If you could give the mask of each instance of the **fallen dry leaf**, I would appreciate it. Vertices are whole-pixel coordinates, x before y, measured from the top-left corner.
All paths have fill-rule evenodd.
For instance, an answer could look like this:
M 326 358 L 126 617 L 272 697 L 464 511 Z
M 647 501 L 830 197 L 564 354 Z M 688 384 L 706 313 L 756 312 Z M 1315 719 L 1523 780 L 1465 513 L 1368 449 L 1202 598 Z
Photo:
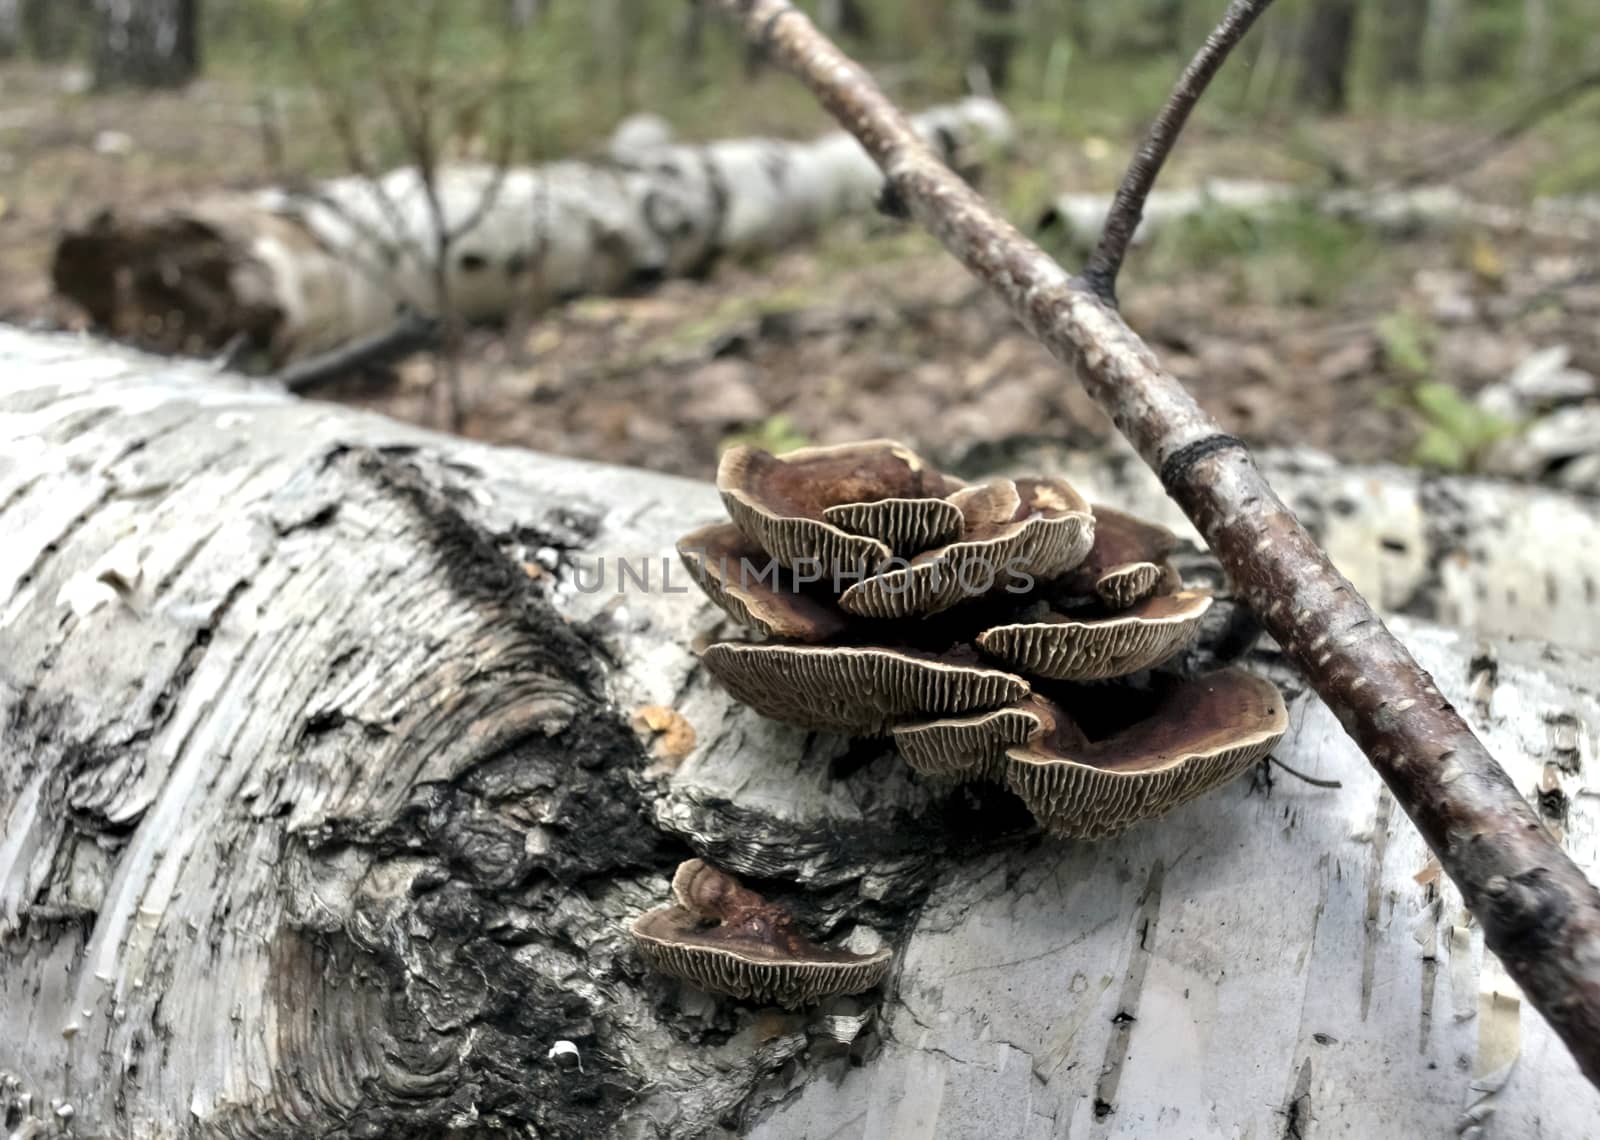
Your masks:
M 632 725 L 639 738 L 663 764 L 655 766 L 652 771 L 663 767 L 670 772 L 694 749 L 697 739 L 694 728 L 683 715 L 668 706 L 650 705 L 641 707 L 633 714 Z

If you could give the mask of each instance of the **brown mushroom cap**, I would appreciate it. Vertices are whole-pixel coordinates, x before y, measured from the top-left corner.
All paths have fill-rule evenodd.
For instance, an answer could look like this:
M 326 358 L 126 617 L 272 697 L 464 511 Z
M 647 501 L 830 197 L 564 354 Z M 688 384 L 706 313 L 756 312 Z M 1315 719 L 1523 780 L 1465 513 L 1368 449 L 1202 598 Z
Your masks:
M 733 524 L 723 523 L 703 527 L 684 536 L 677 545 L 681 560 L 702 590 L 733 619 L 768 636 L 811 642 L 825 641 L 846 629 L 849 618 L 830 602 L 803 592 L 791 571 L 782 568 Z
M 926 776 L 950 780 L 1001 779 L 1009 749 L 1053 732 L 1058 713 L 1056 707 L 1039 697 L 1030 697 L 1014 705 L 970 716 L 895 726 L 893 734 L 900 753 L 911 768 Z
M 748 537 L 788 567 L 802 566 L 817 558 L 825 570 L 870 572 L 891 556 L 895 542 L 906 538 L 897 525 L 917 525 L 922 521 L 890 511 L 842 516 L 865 526 L 874 522 L 889 528 L 887 538 L 849 532 L 828 517 L 829 508 L 891 500 L 940 500 L 962 485 L 936 471 L 903 445 L 885 439 L 801 449 L 778 456 L 751 447 L 731 447 L 720 460 L 716 481 L 731 519 Z M 946 514 L 942 508 L 930 508 L 929 521 Z
M 866 955 L 816 945 L 797 929 L 792 915 L 701 860 L 693 859 L 681 865 L 673 881 L 674 904 L 647 912 L 634 921 L 631 931 L 639 950 L 654 968 L 706 990 L 795 1008 L 831 995 L 860 993 L 882 982 L 893 956 L 887 947 Z
M 1229 668 L 1199 679 L 1172 684 L 1145 718 L 1108 737 L 1091 742 L 1069 718 L 1059 719 L 1052 733 L 1010 750 L 1005 765 L 1005 781 L 1025 802 L 1045 830 L 1059 836 L 1088 839 L 1113 835 L 1142 820 L 1153 818 L 1237 776 L 1272 750 L 1287 729 L 1287 712 L 1276 686 L 1243 670 Z
M 998 482 L 957 491 L 949 499 L 964 515 L 960 540 L 915 556 L 907 565 L 880 571 L 844 591 L 838 602 L 846 611 L 866 617 L 888 619 L 936 613 L 1014 582 L 1026 584 L 1024 576 L 1054 579 L 1079 563 L 1091 548 L 1095 525 L 1084 500 L 1064 480 L 1028 480 Z
M 1110 567 L 1100 574 L 1093 587 L 1096 595 L 1103 604 L 1114 610 L 1124 610 L 1151 596 L 1168 579 L 1170 567 L 1152 562 L 1130 562 Z
M 1203 591 L 1183 591 L 1156 596 L 1111 616 L 1085 618 L 1052 613 L 1041 621 L 996 626 L 978 635 L 977 644 L 986 653 L 1027 675 L 1066 681 L 1085 681 L 1111 679 L 1149 668 L 1169 658 L 1194 637 L 1213 598 Z
M 1095 520 L 1094 544 L 1085 558 L 1057 584 L 1065 593 L 1088 597 L 1097 596 L 1110 608 L 1126 608 L 1158 591 L 1171 592 L 1182 586 L 1165 561 L 1178 544 L 1176 536 L 1166 528 L 1104 506 L 1096 506 L 1092 509 Z
M 860 735 L 884 735 L 894 724 L 912 718 L 961 714 L 1005 706 L 1026 697 L 1031 689 L 1024 679 L 991 667 L 970 663 L 958 654 L 936 654 L 882 646 L 811 646 L 771 643 L 718 642 L 702 654 L 702 661 L 735 698 L 765 716 L 801 727 Z

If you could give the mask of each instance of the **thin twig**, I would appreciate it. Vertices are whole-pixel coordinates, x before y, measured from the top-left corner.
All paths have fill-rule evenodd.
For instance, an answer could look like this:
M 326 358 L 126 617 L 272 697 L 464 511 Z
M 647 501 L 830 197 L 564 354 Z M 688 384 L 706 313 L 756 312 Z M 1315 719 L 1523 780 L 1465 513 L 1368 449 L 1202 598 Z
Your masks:
M 1320 788 L 1333 790 L 1342 789 L 1343 785 L 1342 781 L 1331 779 L 1323 779 L 1310 776 L 1287 764 L 1274 754 L 1269 756 L 1270 762 L 1292 776 L 1310 785 Z
M 1128 167 L 1103 226 L 1100 239 L 1083 272 L 1083 278 L 1097 295 L 1114 305 L 1116 280 L 1129 245 L 1142 219 L 1145 201 L 1192 111 L 1218 70 L 1272 0 L 1232 0 L 1222 19 L 1183 72 Z
M 1019 232 L 941 162 L 866 73 L 836 48 L 788 0 L 715 0 L 777 64 L 798 76 L 871 154 L 919 222 L 1008 304 L 1026 328 L 1080 379 L 1190 518 L 1266 628 L 1363 750 L 1447 870 L 1484 931 L 1485 943 L 1566 1043 L 1589 1078 L 1600 1084 L 1600 895 L 1542 825 L 1511 780 L 1426 673 L 1336 568 L 1262 476 L 1243 442 L 1225 434 L 1110 306 Z
M 405 217 L 384 184 L 384 176 L 367 154 L 348 87 L 338 82 L 325 63 L 306 18 L 295 24 L 294 35 L 307 76 L 327 119 L 330 130 L 342 148 L 345 161 L 375 203 L 388 230 L 387 234 L 358 216 L 330 195 L 316 195 L 317 202 L 334 212 L 378 253 L 376 262 L 350 247 L 340 254 L 381 291 L 397 294 L 393 260 L 403 254 L 411 257 L 419 268 L 427 263 L 428 253 L 409 233 Z M 403 298 L 411 304 L 425 304 L 425 297 Z
M 282 369 L 272 377 L 291 392 L 303 394 L 357 370 L 389 364 L 435 345 L 439 335 L 438 320 L 407 311 L 391 328 Z
M 1396 180 L 1399 185 L 1407 187 L 1425 184 L 1449 178 L 1458 178 L 1464 171 L 1482 163 L 1551 116 L 1563 110 L 1593 90 L 1600 87 L 1600 68 L 1583 73 L 1536 97 L 1519 112 L 1489 134 L 1400 176 Z

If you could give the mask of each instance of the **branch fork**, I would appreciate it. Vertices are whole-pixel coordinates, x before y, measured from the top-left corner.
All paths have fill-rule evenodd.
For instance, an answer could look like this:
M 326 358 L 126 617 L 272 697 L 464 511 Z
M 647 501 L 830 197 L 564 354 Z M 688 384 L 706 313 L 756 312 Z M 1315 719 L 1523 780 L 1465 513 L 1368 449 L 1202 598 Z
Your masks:
M 787 0 L 715 0 L 777 64 L 800 78 L 878 163 L 898 199 L 981 281 L 1006 301 L 1027 329 L 1086 386 L 1199 530 L 1262 622 L 1367 756 L 1451 876 L 1511 976 L 1566 1043 L 1589 1079 L 1600 1085 L 1600 894 L 1551 836 L 1486 747 L 1263 478 L 1243 442 L 1223 432 L 1114 310 L 1115 280 L 1147 192 L 1201 91 L 1268 0 L 1236 0 L 1176 87 L 1124 181 L 1099 248 L 1083 275 L 1075 278 L 1005 220 L 919 140 L 904 116 L 867 75 Z

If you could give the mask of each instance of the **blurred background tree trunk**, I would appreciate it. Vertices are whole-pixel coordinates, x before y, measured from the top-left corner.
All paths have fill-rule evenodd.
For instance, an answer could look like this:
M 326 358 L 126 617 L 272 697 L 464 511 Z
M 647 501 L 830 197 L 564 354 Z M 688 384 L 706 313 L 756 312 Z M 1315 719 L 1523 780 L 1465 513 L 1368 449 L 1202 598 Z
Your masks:
M 1185 19 L 1185 3 L 1181 0 L 1156 0 L 1150 14 L 1154 42 L 1162 51 L 1181 51 L 1184 45 Z M 1205 22 L 1209 28 L 1212 18 L 1208 16 Z
M 506 24 L 513 29 L 522 30 L 532 26 L 539 16 L 541 5 L 539 0 L 503 0 Z
M 615 105 L 620 114 L 637 108 L 638 49 L 644 14 L 636 0 L 591 0 L 590 7 L 593 46 L 598 70 L 608 88 L 614 93 Z
M 98 0 L 93 58 L 95 87 L 104 89 L 126 86 L 155 88 L 180 87 L 192 80 L 199 71 L 199 0 Z
M 1095 39 L 1092 15 L 1092 0 L 1067 0 L 1066 24 L 1068 33 L 1076 50 L 1086 55 L 1092 55 L 1095 44 Z
M 47 62 L 60 61 L 70 56 L 78 43 L 85 16 L 85 7 L 81 0 L 18 0 L 21 30 L 28 49 L 34 58 Z
M 8 58 L 16 54 L 19 49 L 21 40 L 21 17 L 20 0 L 0 0 L 0 59 Z
M 697 89 L 705 83 L 704 51 L 707 14 L 702 0 L 688 0 L 679 10 L 676 38 L 680 73 L 688 90 Z
M 972 52 L 972 63 L 983 71 L 995 92 L 1005 91 L 1010 78 L 1011 64 L 1018 37 L 1017 6 L 1016 0 L 976 0 Z
M 871 23 L 862 0 L 821 0 L 818 9 L 818 24 L 831 36 L 865 40 L 871 36 Z
M 1328 113 L 1342 113 L 1348 105 L 1348 76 L 1355 37 L 1357 0 L 1319 0 L 1309 9 L 1302 29 L 1300 69 L 1295 92 L 1296 101 L 1301 105 Z
M 1386 86 L 1412 88 L 1419 86 L 1423 79 L 1424 46 L 1426 41 L 1430 7 L 1429 0 L 1391 0 L 1384 8 L 1381 34 L 1382 40 L 1380 81 Z
M 1536 81 L 1549 66 L 1551 53 L 1551 14 L 1549 0 L 1523 0 L 1523 37 L 1519 63 L 1523 78 Z

